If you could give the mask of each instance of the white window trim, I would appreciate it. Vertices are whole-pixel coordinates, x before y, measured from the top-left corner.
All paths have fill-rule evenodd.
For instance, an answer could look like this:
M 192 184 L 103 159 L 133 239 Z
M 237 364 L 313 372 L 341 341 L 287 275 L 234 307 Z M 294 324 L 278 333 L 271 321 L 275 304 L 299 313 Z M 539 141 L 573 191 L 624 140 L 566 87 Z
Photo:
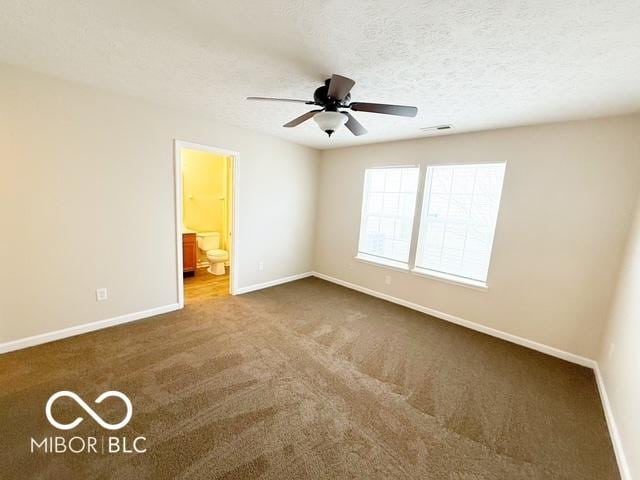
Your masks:
M 416 265 L 417 251 L 419 240 L 419 231 L 416 243 L 416 250 L 415 255 L 412 259 L 411 269 L 417 273 L 438 279 L 442 279 L 464 285 L 476 286 L 480 288 L 489 288 L 487 287 L 491 266 L 491 261 L 493 257 L 493 247 L 495 243 L 495 233 L 497 228 L 503 189 L 504 189 L 504 177 L 501 185 L 498 200 L 498 215 L 494 226 L 492 242 L 490 248 L 487 276 L 484 280 L 466 277 L 447 272 L 443 272 Z M 426 180 L 429 168 L 434 168 L 456 166 L 461 165 L 468 166 L 495 165 L 499 164 L 504 165 L 506 176 L 506 162 L 498 161 L 491 162 L 453 163 L 430 165 L 426 165 L 424 173 L 425 181 L 423 185 L 423 194 L 426 194 Z M 420 228 L 423 217 L 424 209 L 428 207 L 423 197 L 420 210 L 420 223 L 418 228 Z
M 364 170 L 379 169 L 406 168 L 422 168 L 420 164 L 418 163 L 411 163 L 407 164 L 403 164 L 385 165 L 378 165 L 366 167 L 365 166 Z
M 491 264 L 493 259 L 495 238 L 495 231 L 490 253 L 489 268 L 486 282 L 481 281 L 418 267 L 415 265 L 420 224 L 424 205 L 425 184 L 428 166 L 465 165 L 479 165 L 497 163 L 503 163 L 507 166 L 507 161 L 481 161 L 477 162 L 443 163 L 398 165 L 367 167 L 364 169 L 381 168 L 405 168 L 415 166 L 419 168 L 416 202 L 410 247 L 409 258 L 407 263 L 391 260 L 366 254 L 358 251 L 359 247 L 359 237 L 354 260 L 364 263 L 384 268 L 403 272 L 453 285 L 472 289 L 477 291 L 488 292 L 489 288 L 488 279 L 491 273 Z M 504 185 L 504 178 L 500 196 L 500 204 Z M 499 218 L 499 211 L 495 229 L 496 231 Z
M 356 261 L 369 264 L 380 266 L 391 269 L 405 272 L 409 272 L 409 264 L 402 262 L 366 254 L 366 253 L 359 252 L 354 258 Z
M 405 273 L 410 273 L 414 275 L 454 285 L 473 289 L 485 292 L 488 291 L 488 284 L 484 282 L 435 271 L 417 267 L 410 269 L 408 265 L 401 262 L 394 261 L 361 253 L 354 257 L 355 261 Z
M 483 291 L 488 291 L 488 284 L 485 282 L 454 275 L 422 268 L 418 267 L 411 268 L 411 273 L 415 275 L 447 283 Z
M 410 264 L 414 239 L 413 234 L 414 230 L 412 230 L 412 235 L 409 241 L 409 257 L 407 262 L 384 258 L 369 254 L 360 251 L 360 236 L 362 232 L 363 225 L 362 218 L 362 213 L 365 203 L 366 187 L 364 183 L 361 198 L 361 212 L 360 229 L 358 233 L 358 242 L 354 259 L 363 262 L 403 271 L 408 271 Z M 422 166 L 418 163 L 413 164 L 381 165 L 369 167 L 365 167 L 363 171 L 366 176 L 366 170 L 383 169 L 392 169 L 396 168 L 401 169 L 414 168 L 418 168 L 418 180 L 416 196 L 416 203 L 414 207 L 414 222 L 411 228 L 415 228 L 416 210 L 420 203 L 417 203 L 419 198 L 421 199 L 422 195 L 420 189 L 424 181 L 422 177 Z

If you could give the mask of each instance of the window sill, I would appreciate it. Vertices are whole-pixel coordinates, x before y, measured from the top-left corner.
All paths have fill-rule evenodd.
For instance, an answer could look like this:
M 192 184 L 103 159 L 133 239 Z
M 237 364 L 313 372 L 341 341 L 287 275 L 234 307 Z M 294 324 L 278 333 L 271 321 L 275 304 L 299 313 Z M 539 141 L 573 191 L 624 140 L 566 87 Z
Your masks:
M 416 267 L 410 270 L 407 264 L 400 262 L 381 258 L 360 253 L 354 257 L 355 261 L 404 272 L 409 272 L 415 275 L 451 284 L 485 292 L 488 291 L 488 286 L 485 282 L 459 277 L 452 275 Z
M 409 271 L 408 265 L 401 262 L 390 260 L 385 259 L 360 253 L 354 257 L 355 260 L 360 262 L 374 265 L 401 271 L 405 272 Z
M 484 282 L 460 277 L 417 267 L 410 271 L 412 274 L 448 283 L 487 292 L 489 286 Z

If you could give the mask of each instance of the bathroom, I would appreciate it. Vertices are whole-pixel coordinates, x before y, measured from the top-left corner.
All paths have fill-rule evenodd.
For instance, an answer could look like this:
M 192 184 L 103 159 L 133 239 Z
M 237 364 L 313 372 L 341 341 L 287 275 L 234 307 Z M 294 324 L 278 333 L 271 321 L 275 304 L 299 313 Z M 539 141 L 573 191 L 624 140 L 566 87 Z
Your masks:
M 232 214 L 232 179 L 233 157 L 209 151 L 183 148 L 180 151 L 182 175 L 182 218 L 183 268 L 185 300 L 190 301 L 215 297 L 229 294 L 229 281 Z

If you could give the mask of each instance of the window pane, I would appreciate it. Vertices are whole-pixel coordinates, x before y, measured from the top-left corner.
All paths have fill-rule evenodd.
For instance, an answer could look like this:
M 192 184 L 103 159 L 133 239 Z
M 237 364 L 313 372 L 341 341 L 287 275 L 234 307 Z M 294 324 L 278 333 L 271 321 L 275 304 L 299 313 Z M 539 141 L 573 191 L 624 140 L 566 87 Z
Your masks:
M 419 169 L 415 167 L 404 167 L 400 168 L 378 168 L 365 170 L 365 180 L 359 246 L 359 252 L 391 260 L 407 263 L 410 248 L 417 190 Z
M 505 169 L 505 164 L 500 164 L 456 165 L 428 167 L 425 188 L 416 259 L 416 267 L 486 282 Z

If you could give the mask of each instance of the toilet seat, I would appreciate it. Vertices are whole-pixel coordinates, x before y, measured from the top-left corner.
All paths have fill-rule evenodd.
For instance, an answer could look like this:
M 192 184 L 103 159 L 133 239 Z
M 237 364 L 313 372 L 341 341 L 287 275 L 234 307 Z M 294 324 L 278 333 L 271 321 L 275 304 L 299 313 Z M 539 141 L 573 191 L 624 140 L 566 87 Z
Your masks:
M 227 250 L 217 249 L 206 250 L 206 255 L 210 265 L 209 264 L 208 272 L 214 275 L 224 275 L 226 271 L 225 270 L 225 264 L 229 257 Z
M 221 261 L 226 261 L 228 258 L 228 253 L 226 250 L 216 249 L 212 249 L 214 250 L 209 250 L 206 252 L 207 258 L 214 260 Z

